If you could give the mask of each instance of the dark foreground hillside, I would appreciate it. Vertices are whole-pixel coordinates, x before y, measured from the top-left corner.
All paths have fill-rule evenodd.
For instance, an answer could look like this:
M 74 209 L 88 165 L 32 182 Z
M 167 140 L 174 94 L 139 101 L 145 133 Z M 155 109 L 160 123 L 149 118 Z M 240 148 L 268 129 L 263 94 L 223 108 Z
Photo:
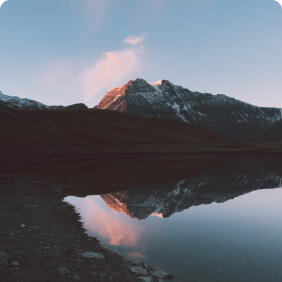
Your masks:
M 281 147 L 279 142 L 274 146 L 257 145 L 233 139 L 214 133 L 208 132 L 198 127 L 191 126 L 185 123 L 173 120 L 149 117 L 137 116 L 123 113 L 101 110 L 55 110 L 53 111 L 22 111 L 0 112 L 0 151 L 1 165 L 15 163 L 38 162 L 50 162 L 66 160 L 80 160 L 89 159 L 96 160 L 129 159 L 176 156 L 181 157 L 188 155 L 212 155 L 217 154 L 222 155 L 231 154 L 240 155 L 265 153 L 263 154 L 281 153 Z
M 202 129 L 190 126 L 181 122 L 169 120 L 136 116 L 123 113 L 97 110 L 85 111 L 48 111 L 12 112 L 17 116 L 6 115 L 2 115 L 0 122 L 1 135 L 0 138 L 1 150 L 0 155 L 2 159 L 28 160 L 33 158 L 45 160 L 87 158 L 115 158 L 117 153 L 125 156 L 128 154 L 135 154 L 134 158 L 141 154 L 160 153 L 192 152 L 199 151 L 223 151 L 241 147 L 242 143 L 223 136 L 207 132 Z

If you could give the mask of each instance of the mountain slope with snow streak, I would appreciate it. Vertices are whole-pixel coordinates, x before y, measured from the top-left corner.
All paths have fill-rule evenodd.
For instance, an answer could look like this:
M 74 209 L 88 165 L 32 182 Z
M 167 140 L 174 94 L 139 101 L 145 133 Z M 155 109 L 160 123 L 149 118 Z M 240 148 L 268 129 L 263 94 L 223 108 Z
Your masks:
M 200 126 L 208 130 L 227 135 L 228 136 L 238 138 L 247 138 L 257 134 L 261 127 L 282 119 L 282 111 L 278 108 L 257 107 L 252 105 L 221 94 L 214 95 L 206 93 L 193 92 L 180 86 L 175 85 L 167 80 L 163 80 L 149 84 L 143 79 L 131 80 L 126 84 L 121 87 L 116 88 L 108 92 L 97 106 L 97 108 L 118 111 L 126 112 L 139 115 L 159 117 L 174 119 L 179 120 L 192 125 Z

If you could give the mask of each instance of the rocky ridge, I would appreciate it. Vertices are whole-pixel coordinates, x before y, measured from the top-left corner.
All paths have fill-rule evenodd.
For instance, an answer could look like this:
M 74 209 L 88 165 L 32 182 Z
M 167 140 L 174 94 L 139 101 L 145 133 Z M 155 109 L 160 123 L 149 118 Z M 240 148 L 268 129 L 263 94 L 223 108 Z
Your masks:
M 257 107 L 252 105 L 221 94 L 215 95 L 205 93 L 193 92 L 180 86 L 175 85 L 167 80 L 163 80 L 149 84 L 143 79 L 139 78 L 135 80 L 131 80 L 126 84 L 121 87 L 113 89 L 107 93 L 96 108 L 102 109 L 125 112 L 133 114 L 166 118 L 179 120 L 193 125 L 200 126 L 208 130 L 227 135 L 231 137 L 242 138 L 251 137 L 259 131 L 262 127 L 270 124 L 282 118 L 282 109 L 276 108 Z
M 72 105 L 66 107 L 62 106 L 48 106 L 37 101 L 25 98 L 21 98 L 14 96 L 10 96 L 3 94 L 0 90 L 0 106 L 16 110 L 46 110 L 67 109 L 79 109 L 77 110 L 83 109 L 87 109 L 89 108 L 85 105 L 81 103 Z M 0 111 L 1 113 L 1 109 L 0 107 Z

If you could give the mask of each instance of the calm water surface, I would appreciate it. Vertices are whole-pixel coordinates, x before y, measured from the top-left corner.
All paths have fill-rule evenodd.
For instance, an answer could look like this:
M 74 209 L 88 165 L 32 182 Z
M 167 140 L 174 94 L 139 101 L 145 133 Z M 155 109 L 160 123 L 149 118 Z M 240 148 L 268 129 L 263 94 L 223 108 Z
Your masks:
M 144 261 L 158 270 L 164 270 L 174 275 L 176 281 L 282 281 L 282 193 L 280 177 L 269 173 L 260 174 L 254 173 L 251 175 L 233 174 L 226 177 L 211 175 L 206 175 L 151 189 L 141 189 L 120 192 L 98 196 L 88 196 L 84 198 L 69 196 L 64 200 L 76 207 L 86 230 L 90 236 L 98 237 L 103 245 L 131 259 Z

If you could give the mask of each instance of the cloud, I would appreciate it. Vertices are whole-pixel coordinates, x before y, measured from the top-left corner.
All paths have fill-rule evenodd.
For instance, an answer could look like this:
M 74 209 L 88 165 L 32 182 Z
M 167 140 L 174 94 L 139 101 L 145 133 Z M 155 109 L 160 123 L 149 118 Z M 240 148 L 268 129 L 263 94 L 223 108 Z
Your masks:
M 0 0 L 0 10 L 4 2 L 7 2 L 9 0 Z
M 135 36 L 130 36 L 126 38 L 123 42 L 124 43 L 132 45 L 135 45 L 140 43 L 144 41 L 145 37 L 144 35 L 140 36 L 137 36 L 133 35 Z
M 82 76 L 83 83 L 86 91 L 86 102 L 88 101 L 100 91 L 106 88 L 112 87 L 114 85 L 119 85 L 120 83 L 124 83 L 125 79 L 131 80 L 132 74 L 140 70 L 142 66 L 139 57 L 142 52 L 142 49 L 127 49 L 119 51 L 113 51 L 105 53 L 94 65 L 87 68 L 84 72 Z

